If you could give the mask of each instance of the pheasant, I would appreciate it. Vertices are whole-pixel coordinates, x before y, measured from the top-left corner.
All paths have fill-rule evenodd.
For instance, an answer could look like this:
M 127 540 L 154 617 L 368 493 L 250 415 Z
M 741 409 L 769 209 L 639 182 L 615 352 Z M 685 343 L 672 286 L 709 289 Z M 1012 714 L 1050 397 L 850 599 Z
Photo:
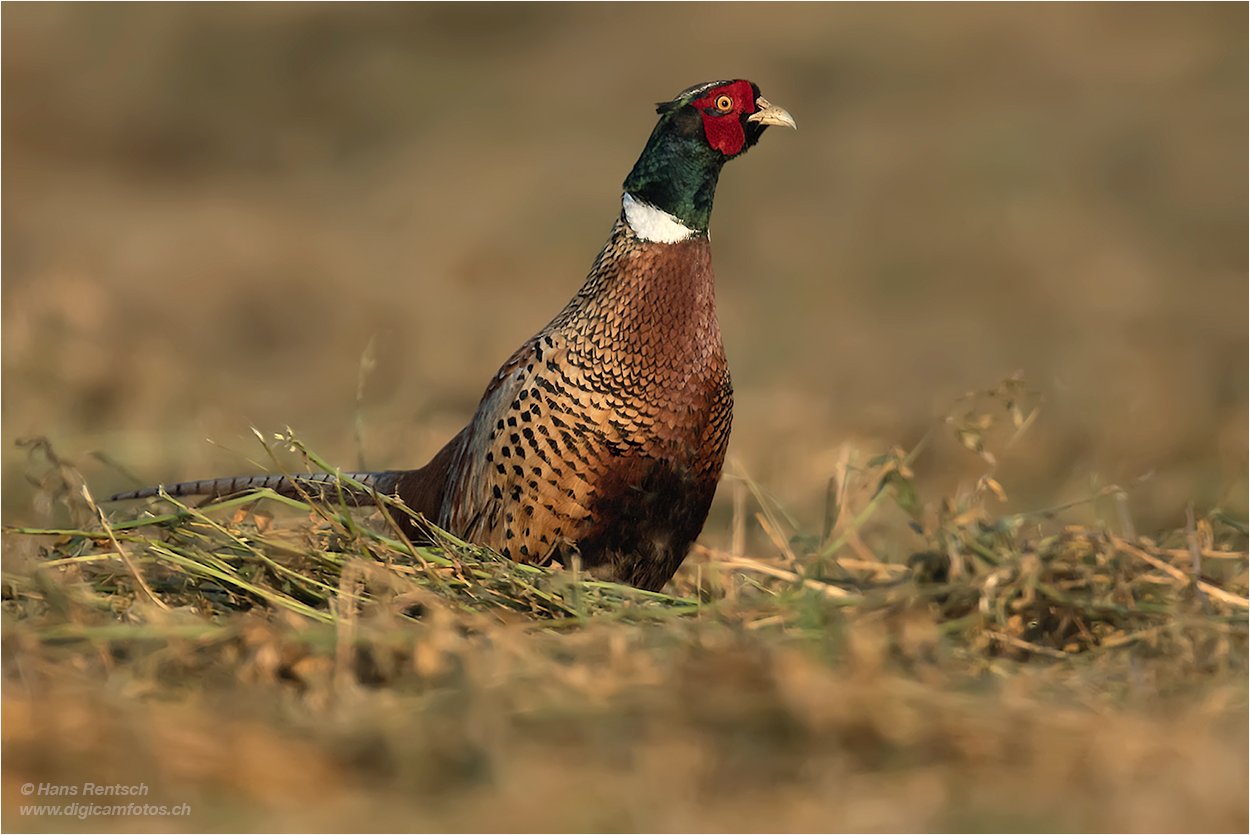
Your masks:
M 582 288 L 548 325 L 523 344 L 493 376 L 470 422 L 421 469 L 349 474 L 372 492 L 340 488 L 334 474 L 224 478 L 153 487 L 115 495 L 110 501 L 193 495 L 217 497 L 266 488 L 284 495 L 367 506 L 386 493 L 453 534 L 519 561 L 541 564 L 578 558 L 592 576 L 658 591 L 676 572 L 704 524 L 722 468 L 730 433 L 733 393 L 716 312 L 708 227 L 721 166 L 754 146 L 769 125 L 797 126 L 787 111 L 769 103 L 749 80 L 702 83 L 657 106 L 659 121 L 625 182 L 621 211 Z M 414 541 L 427 541 L 413 520 L 399 521 Z

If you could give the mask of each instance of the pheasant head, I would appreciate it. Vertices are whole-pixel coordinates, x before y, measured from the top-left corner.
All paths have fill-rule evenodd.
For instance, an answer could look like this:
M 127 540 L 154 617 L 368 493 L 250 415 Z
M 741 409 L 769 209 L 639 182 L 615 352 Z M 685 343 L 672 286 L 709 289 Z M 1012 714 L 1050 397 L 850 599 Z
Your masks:
M 672 100 L 656 106 L 660 118 L 642 153 L 625 182 L 624 206 L 631 226 L 645 239 L 670 242 L 698 235 L 706 236 L 721 166 L 756 144 L 768 125 L 797 126 L 787 111 L 769 103 L 751 81 L 711 81 L 689 88 Z

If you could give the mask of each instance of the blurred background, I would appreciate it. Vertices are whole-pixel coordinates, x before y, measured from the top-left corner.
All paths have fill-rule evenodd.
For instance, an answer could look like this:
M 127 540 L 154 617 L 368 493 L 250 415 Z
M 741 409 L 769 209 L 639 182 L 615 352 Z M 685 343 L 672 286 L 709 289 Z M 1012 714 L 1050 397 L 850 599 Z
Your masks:
M 101 497 L 136 484 L 95 454 L 117 461 L 145 483 L 254 472 L 262 454 L 249 429 L 293 430 L 330 462 L 376 469 L 419 466 L 467 421 L 491 373 L 576 292 L 619 210 L 619 188 L 654 124 L 653 104 L 706 79 L 747 77 L 798 120 L 798 132 L 774 131 L 723 175 L 712 224 L 720 317 L 738 396 L 730 468 L 751 475 L 809 527 L 818 527 L 826 483 L 845 444 L 866 452 L 915 443 L 962 396 L 1021 370 L 1043 403 L 1039 418 L 996 469 L 1017 510 L 1083 497 L 1094 484 L 1140 482 L 1130 501 L 1142 529 L 1179 524 L 1188 500 L 1245 514 L 1247 475 L 1247 8 L 1245 4 L 959 5 L 734 4 L 646 5 L 6 4 L 3 16 L 3 510 L 6 523 L 37 522 L 20 438 L 45 435 Z M 986 469 L 944 433 L 916 464 L 924 501 L 948 494 Z M 728 536 L 729 491 L 722 490 L 704 536 L 715 544 Z M 375 359 L 358 397 L 360 369 Z

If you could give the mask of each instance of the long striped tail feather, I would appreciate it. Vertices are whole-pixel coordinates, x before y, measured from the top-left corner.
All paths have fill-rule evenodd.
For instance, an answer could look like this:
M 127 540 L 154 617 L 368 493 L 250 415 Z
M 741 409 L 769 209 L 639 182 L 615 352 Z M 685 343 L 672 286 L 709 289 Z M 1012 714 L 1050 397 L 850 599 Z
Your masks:
M 347 473 L 342 475 L 360 483 L 369 489 L 363 490 L 340 480 L 340 475 L 335 473 L 300 474 L 288 476 L 264 475 L 218 478 L 147 487 L 113 495 L 107 501 L 126 501 L 160 497 L 162 493 L 171 497 L 202 496 L 211 499 L 237 495 L 267 489 L 283 496 L 320 502 L 342 501 L 351 506 L 368 506 L 376 504 L 375 493 L 394 495 L 398 472 L 394 471 L 376 473 Z

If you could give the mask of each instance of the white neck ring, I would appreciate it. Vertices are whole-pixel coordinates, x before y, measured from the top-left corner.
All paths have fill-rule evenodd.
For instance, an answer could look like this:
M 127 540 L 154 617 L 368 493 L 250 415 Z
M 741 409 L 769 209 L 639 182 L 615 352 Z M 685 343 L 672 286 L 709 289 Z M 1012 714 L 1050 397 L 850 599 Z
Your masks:
M 692 237 L 697 233 L 684 225 L 674 216 L 654 206 L 637 199 L 625 192 L 622 201 L 627 222 L 636 235 L 644 241 L 663 243 L 675 243 Z

